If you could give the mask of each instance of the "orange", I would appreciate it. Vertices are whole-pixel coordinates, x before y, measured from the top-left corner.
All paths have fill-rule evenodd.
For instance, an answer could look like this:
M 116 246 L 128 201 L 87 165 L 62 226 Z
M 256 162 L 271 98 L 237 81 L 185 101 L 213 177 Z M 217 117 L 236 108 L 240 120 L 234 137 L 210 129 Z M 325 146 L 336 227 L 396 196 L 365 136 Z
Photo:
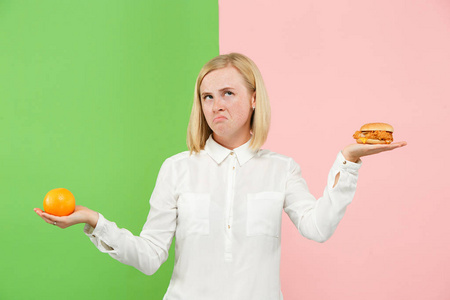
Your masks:
M 74 211 L 75 207 L 75 199 L 72 193 L 68 190 L 64 188 L 57 188 L 49 191 L 44 198 L 43 207 L 46 212 L 53 215 L 60 216 L 65 216 L 69 215 Z

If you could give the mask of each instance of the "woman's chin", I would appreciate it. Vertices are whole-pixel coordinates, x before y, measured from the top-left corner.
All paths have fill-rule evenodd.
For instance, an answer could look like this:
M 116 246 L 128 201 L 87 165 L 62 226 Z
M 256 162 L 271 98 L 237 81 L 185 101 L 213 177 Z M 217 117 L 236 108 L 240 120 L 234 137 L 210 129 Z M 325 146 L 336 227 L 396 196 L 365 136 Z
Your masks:
M 228 127 L 224 124 L 215 124 L 215 126 L 213 126 L 212 131 L 213 131 L 215 135 L 223 137 L 232 135 Z

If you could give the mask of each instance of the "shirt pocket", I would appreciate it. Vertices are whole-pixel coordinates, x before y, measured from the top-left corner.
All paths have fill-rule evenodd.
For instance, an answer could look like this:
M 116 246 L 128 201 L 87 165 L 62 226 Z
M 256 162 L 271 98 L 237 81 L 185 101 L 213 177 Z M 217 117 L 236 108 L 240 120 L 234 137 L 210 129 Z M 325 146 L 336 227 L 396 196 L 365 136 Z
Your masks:
M 278 238 L 281 232 L 281 219 L 284 200 L 284 193 L 280 192 L 274 192 L 271 191 L 267 192 L 263 192 L 248 194 L 247 197 L 247 236 L 252 236 L 265 235 Z
M 176 236 L 178 238 L 183 238 L 192 235 L 208 235 L 210 231 L 209 214 L 210 198 L 210 194 L 204 193 L 185 193 L 180 195 L 177 204 L 178 210 Z

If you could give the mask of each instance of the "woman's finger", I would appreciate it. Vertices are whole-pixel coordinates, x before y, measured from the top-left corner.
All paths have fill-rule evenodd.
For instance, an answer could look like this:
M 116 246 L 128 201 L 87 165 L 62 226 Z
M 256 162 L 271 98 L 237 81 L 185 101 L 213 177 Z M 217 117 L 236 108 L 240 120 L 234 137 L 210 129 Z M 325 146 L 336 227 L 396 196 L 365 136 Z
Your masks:
M 62 222 L 61 217 L 53 215 L 43 212 L 42 215 L 44 217 L 52 221 L 52 223 L 55 222 Z
M 368 154 L 374 154 L 386 151 L 390 151 L 407 145 L 407 143 L 405 142 L 399 142 L 395 143 L 387 144 L 373 145 L 376 146 L 371 149 L 369 149 Z
M 399 142 L 388 144 L 351 144 L 344 148 L 343 152 L 344 156 L 351 159 L 352 157 L 356 162 L 355 158 L 361 158 L 361 157 L 375 154 L 396 149 L 408 145 L 404 140 L 403 142 Z
M 397 146 L 395 147 L 398 148 L 403 147 L 407 145 L 407 142 L 405 141 L 403 141 L 401 142 L 392 143 Z
M 42 212 L 42 210 L 38 208 L 34 208 L 34 210 L 33 208 L 34 212 L 40 216 L 41 216 Z
M 41 215 L 41 218 L 46 222 L 50 224 L 53 224 L 54 221 L 45 217 L 46 216 Z
M 84 222 L 84 218 L 80 218 L 80 213 L 84 210 L 86 210 L 86 208 L 82 206 L 76 206 L 75 211 L 75 212 L 70 215 L 66 216 L 56 216 L 45 212 L 38 208 L 34 208 L 34 211 L 46 222 L 57 226 L 63 229 L 73 225 L 75 224 L 82 223 Z
M 56 216 L 46 213 L 43 211 L 39 209 L 34 209 L 37 214 L 46 222 L 50 224 L 57 225 L 58 225 L 58 220 L 62 225 L 60 217 Z
M 44 216 L 43 215 L 44 212 L 40 209 L 39 208 L 35 208 L 34 210 L 36 213 L 37 214 L 45 221 L 48 223 L 52 222 L 50 223 L 54 222 L 50 220 Z

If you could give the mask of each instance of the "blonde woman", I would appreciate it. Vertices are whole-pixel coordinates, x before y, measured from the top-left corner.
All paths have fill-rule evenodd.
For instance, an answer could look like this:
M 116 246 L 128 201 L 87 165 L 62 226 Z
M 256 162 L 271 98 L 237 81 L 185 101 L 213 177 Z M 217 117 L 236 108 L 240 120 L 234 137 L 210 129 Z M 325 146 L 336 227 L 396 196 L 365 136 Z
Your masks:
M 332 235 L 354 195 L 362 156 L 378 153 L 404 146 L 406 142 L 383 145 L 368 145 L 352 144 L 339 151 L 330 171 L 323 196 L 316 200 L 309 192 L 299 166 L 292 158 L 260 148 L 267 139 L 270 122 L 270 105 L 262 77 L 256 65 L 246 56 L 236 53 L 214 57 L 200 71 L 195 86 L 194 100 L 187 132 L 187 143 L 189 150 L 167 158 L 162 165 L 150 201 L 151 207 L 148 218 L 139 236 L 134 236 L 129 230 L 119 228 L 101 214 L 79 205 L 73 214 L 66 217 L 56 217 L 36 209 L 37 214 L 48 223 L 64 228 L 79 223 L 86 223 L 84 231 L 98 249 L 125 264 L 133 266 L 149 276 L 154 273 L 168 257 L 168 251 L 175 235 L 175 266 L 164 300 L 222 300 L 265 300 L 283 299 L 280 287 L 280 243 L 282 211 L 285 211 L 303 236 L 318 242 L 324 242 Z

